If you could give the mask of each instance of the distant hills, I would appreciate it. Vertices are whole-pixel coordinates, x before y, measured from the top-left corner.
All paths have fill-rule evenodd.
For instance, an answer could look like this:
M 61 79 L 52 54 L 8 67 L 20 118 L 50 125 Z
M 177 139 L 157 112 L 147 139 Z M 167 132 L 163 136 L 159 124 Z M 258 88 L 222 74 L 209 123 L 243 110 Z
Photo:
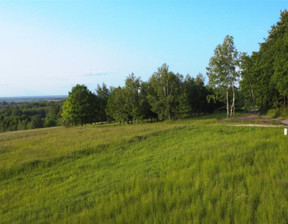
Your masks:
M 59 101 L 64 100 L 68 97 L 65 95 L 56 95 L 54 96 L 32 96 L 14 97 L 0 97 L 0 102 L 15 103 L 26 103 L 33 102 L 50 101 Z

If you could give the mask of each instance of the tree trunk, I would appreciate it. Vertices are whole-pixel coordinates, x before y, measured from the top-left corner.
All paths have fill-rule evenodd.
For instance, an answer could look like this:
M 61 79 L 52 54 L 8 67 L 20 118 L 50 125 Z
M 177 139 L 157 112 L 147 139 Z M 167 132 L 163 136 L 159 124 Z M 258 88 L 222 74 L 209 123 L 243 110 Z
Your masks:
M 255 104 L 255 98 L 253 89 L 251 83 L 250 85 L 251 91 L 251 95 L 253 102 L 253 107 Z
M 279 104 L 279 100 L 277 98 L 276 103 L 276 110 L 279 111 L 280 105 Z
M 286 113 L 286 96 L 284 96 L 284 113 Z
M 235 93 L 234 84 L 233 82 L 232 87 L 233 99 L 232 100 L 231 111 L 230 115 L 233 116 L 235 115 Z
M 253 101 L 253 107 L 255 104 L 255 98 L 254 93 L 250 79 L 250 77 L 248 78 L 250 89 L 250 94 Z
M 227 87 L 226 94 L 226 102 L 227 114 L 227 118 L 229 118 L 229 96 L 228 89 Z

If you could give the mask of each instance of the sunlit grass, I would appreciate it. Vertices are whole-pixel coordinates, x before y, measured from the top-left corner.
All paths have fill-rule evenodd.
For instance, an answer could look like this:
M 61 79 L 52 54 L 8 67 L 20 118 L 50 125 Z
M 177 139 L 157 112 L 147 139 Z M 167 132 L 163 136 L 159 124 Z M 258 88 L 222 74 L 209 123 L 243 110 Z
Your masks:
M 228 127 L 219 123 L 215 117 L 205 117 L 196 119 L 147 124 L 114 126 L 88 126 L 73 128 L 57 128 L 0 134 L 0 168 L 1 172 L 0 209 L 0 223 L 133 223 L 288 223 L 288 169 L 287 136 L 283 136 L 283 128 L 239 127 Z

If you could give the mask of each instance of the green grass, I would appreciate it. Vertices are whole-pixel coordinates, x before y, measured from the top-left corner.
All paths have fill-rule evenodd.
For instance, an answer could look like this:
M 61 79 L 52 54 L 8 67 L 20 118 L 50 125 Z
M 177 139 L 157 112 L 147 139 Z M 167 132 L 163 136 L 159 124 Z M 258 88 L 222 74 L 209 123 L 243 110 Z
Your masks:
M 6 133 L 0 135 L 0 223 L 288 223 L 288 164 L 287 143 L 288 137 L 283 135 L 283 128 L 243 127 L 229 127 L 224 124 L 218 123 L 216 118 L 211 116 L 195 119 L 128 126 L 103 126 L 91 125 L 73 128 L 56 128 Z

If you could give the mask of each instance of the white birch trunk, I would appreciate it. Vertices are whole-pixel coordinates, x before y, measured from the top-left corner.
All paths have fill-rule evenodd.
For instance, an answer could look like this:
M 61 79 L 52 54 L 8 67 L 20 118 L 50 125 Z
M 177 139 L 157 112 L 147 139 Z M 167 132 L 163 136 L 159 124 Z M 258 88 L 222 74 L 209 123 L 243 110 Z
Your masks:
M 229 118 L 229 97 L 228 88 L 227 86 L 226 95 L 226 102 L 227 114 L 227 118 Z
M 233 96 L 231 108 L 231 113 L 230 114 L 231 116 L 235 115 L 235 94 L 234 83 L 232 83 L 232 90 Z

